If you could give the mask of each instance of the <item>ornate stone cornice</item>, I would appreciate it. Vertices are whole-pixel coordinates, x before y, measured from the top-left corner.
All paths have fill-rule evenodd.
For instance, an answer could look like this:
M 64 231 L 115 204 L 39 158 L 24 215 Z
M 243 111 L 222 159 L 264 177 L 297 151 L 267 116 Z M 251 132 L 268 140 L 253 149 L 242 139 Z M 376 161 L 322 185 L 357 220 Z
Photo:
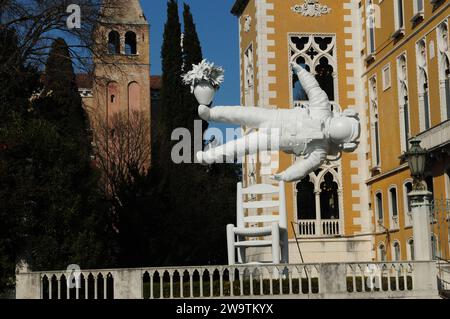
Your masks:
M 323 5 L 319 3 L 319 0 L 305 0 L 305 4 L 298 4 L 291 8 L 293 12 L 300 14 L 304 16 L 313 17 L 319 17 L 323 15 L 331 13 L 331 9 L 327 5 Z

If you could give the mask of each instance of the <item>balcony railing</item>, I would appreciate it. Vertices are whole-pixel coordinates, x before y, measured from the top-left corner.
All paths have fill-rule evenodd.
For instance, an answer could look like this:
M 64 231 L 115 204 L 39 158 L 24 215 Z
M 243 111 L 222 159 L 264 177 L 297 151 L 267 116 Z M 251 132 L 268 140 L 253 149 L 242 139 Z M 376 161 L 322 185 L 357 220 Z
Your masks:
M 340 220 L 298 220 L 298 231 L 299 231 L 297 235 L 300 237 L 332 237 L 336 236 L 343 235 L 343 229 L 342 224 Z
M 436 268 L 435 262 L 409 262 L 375 263 L 363 263 L 264 265 L 214 266 L 92 270 L 82 270 L 77 273 L 72 273 L 67 271 L 18 273 L 16 277 L 16 299 L 169 299 L 188 298 L 192 299 L 211 298 L 296 298 L 300 299 L 347 298 L 386 298 L 437 297 Z M 72 274 L 76 284 L 72 286 Z
M 448 120 L 430 129 L 419 134 L 416 138 L 421 140 L 421 146 L 429 150 L 430 151 L 437 148 L 449 143 L 450 139 L 450 120 Z

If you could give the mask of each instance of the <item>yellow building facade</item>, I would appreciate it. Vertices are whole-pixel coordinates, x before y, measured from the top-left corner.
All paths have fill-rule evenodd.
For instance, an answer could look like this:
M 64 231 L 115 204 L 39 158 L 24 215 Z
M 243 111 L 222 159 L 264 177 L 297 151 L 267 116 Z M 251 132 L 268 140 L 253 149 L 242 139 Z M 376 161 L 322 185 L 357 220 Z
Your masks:
M 371 14 L 379 20 L 371 27 L 366 26 L 365 72 L 364 76 L 367 87 L 367 98 L 370 122 L 371 152 L 370 178 L 367 182 L 370 189 L 370 196 L 374 213 L 373 220 L 375 234 L 377 260 L 413 260 L 413 238 L 411 208 L 407 194 L 412 188 L 412 182 L 407 164 L 401 156 L 408 148 L 409 141 L 414 137 L 422 141 L 422 147 L 429 149 L 426 184 L 436 203 L 431 227 L 433 255 L 450 260 L 450 248 L 448 205 L 443 205 L 442 200 L 449 199 L 449 138 L 450 100 L 448 34 L 449 1 L 400 1 L 396 0 L 372 1 L 366 0 L 362 5 L 373 11 L 366 10 L 364 18 L 369 19 Z
M 310 262 L 368 261 L 385 258 L 405 260 L 411 258 L 407 246 L 412 235 L 405 193 L 410 181 L 408 165 L 400 158 L 406 149 L 410 138 L 430 131 L 439 132 L 448 117 L 446 86 L 449 74 L 439 69 L 439 60 L 443 66 L 448 59 L 448 47 L 438 40 L 438 34 L 448 42 L 443 22 L 447 27 L 448 1 L 423 1 L 423 7 L 413 1 L 381 0 L 368 1 L 350 0 L 236 0 L 231 12 L 239 18 L 241 77 L 241 101 L 243 105 L 273 108 L 288 108 L 307 107 L 307 98 L 288 64 L 294 61 L 301 64 L 314 74 L 336 109 L 355 108 L 360 114 L 362 129 L 359 148 L 353 154 L 345 154 L 339 159 L 332 159 L 304 180 L 287 186 L 287 200 L 288 218 L 293 227 L 289 229 L 291 262 L 301 261 Z M 243 166 L 244 181 L 247 185 L 270 181 L 271 174 L 284 170 L 297 160 L 294 156 L 272 152 L 248 157 Z M 434 135 L 423 139 L 423 146 L 435 151 L 430 153 L 434 197 L 449 198 L 448 163 L 449 156 L 445 144 L 449 139 L 441 134 L 442 142 L 434 146 L 428 140 L 436 142 Z M 435 240 L 440 252 L 449 251 L 447 216 L 443 212 L 435 225 Z M 425 80 L 417 77 L 417 58 L 423 64 L 416 52 L 428 51 L 431 40 L 434 54 L 433 60 L 427 53 Z M 397 69 L 406 71 L 408 80 L 406 94 L 404 77 L 397 77 Z M 429 91 L 419 93 L 417 87 L 428 82 Z M 403 15 L 403 25 L 394 19 Z M 404 118 L 410 119 L 407 124 L 401 122 Z M 401 56 L 406 51 L 406 60 Z M 404 137 L 402 132 L 411 132 Z M 296 237 L 301 248 L 297 248 Z

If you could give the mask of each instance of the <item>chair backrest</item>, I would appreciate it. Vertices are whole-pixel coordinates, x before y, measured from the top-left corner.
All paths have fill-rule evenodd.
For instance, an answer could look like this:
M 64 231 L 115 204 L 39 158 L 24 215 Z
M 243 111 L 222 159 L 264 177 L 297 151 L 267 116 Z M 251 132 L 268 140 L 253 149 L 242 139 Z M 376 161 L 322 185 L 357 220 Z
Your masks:
M 267 184 L 261 184 L 253 185 L 247 188 L 243 188 L 243 183 L 237 183 L 237 227 L 241 228 L 245 227 L 245 224 L 252 223 L 266 223 L 279 222 L 280 228 L 287 229 L 286 197 L 285 194 L 285 186 L 284 182 L 279 182 L 278 186 Z M 264 214 L 253 216 L 245 216 L 244 210 L 255 209 L 267 209 L 270 208 L 278 208 L 278 215 L 268 214 Z M 273 200 L 261 199 L 259 198 L 265 195 L 273 195 L 274 198 L 278 194 L 278 198 Z M 256 200 L 247 200 L 255 194 Z

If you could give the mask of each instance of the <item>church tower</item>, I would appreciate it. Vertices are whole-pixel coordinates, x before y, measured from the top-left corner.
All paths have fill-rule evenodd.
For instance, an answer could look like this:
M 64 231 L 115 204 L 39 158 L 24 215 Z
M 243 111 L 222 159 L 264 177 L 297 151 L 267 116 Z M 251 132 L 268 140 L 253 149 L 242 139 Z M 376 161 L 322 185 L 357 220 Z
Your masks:
M 93 54 L 94 70 L 94 77 L 92 103 L 88 108 L 94 132 L 99 123 L 109 123 L 114 116 L 119 114 L 131 117 L 138 113 L 145 118 L 145 123 L 148 123 L 148 133 L 150 131 L 151 109 L 150 76 L 149 24 L 144 14 L 139 0 L 104 0 L 98 25 L 95 31 L 95 46 Z M 150 132 L 146 144 L 150 145 Z

